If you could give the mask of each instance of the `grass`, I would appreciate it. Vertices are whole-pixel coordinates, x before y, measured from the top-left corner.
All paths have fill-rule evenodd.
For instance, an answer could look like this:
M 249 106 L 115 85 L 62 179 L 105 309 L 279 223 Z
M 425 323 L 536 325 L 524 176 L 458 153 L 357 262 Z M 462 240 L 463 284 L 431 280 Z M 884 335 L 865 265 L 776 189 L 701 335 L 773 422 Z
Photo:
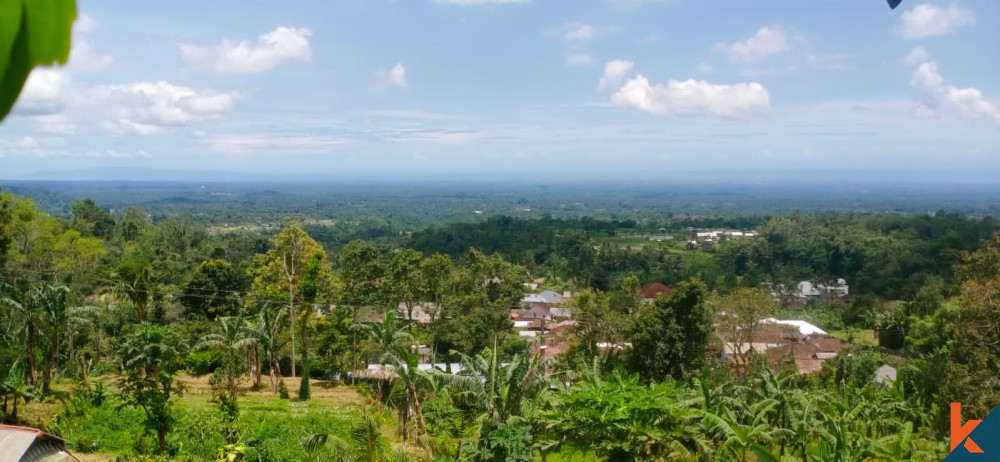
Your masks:
M 312 380 L 312 399 L 308 401 L 282 400 L 268 389 L 254 391 L 246 390 L 239 400 L 240 415 L 238 425 L 241 440 L 251 446 L 258 454 L 274 460 L 301 460 L 307 457 L 303 443 L 310 435 L 325 434 L 348 440 L 352 429 L 360 420 L 368 401 L 356 390 L 346 386 L 333 386 L 326 381 Z M 155 435 L 144 435 L 142 411 L 120 406 L 114 386 L 118 377 L 106 376 L 92 381 L 106 384 L 108 399 L 101 406 L 94 406 L 87 400 L 70 398 L 75 386 L 68 383 L 60 384 L 57 389 L 63 398 L 30 403 L 24 407 L 21 415 L 27 425 L 38 426 L 67 440 L 70 449 L 86 462 L 111 461 L 117 455 L 140 454 L 155 446 Z M 221 415 L 212 401 L 208 377 L 181 376 L 186 391 L 174 400 L 176 426 L 168 441 L 176 448 L 178 460 L 214 460 L 220 447 L 225 445 Z M 394 447 L 399 442 L 394 437 L 394 420 L 388 411 L 377 411 L 383 423 L 381 432 Z M 286 384 L 297 384 L 299 379 L 286 377 Z
M 830 335 L 843 341 L 848 342 L 853 333 L 853 343 L 861 345 L 872 346 L 876 346 L 878 343 L 873 329 L 856 329 L 848 330 L 843 330 L 829 331 Z

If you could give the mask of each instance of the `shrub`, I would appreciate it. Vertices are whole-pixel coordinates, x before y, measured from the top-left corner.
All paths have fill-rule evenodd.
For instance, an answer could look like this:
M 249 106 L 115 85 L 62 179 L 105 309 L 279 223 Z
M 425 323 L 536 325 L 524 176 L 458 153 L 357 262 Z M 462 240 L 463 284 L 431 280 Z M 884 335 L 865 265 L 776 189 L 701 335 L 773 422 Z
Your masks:
M 223 364 L 223 352 L 216 350 L 203 350 L 190 353 L 187 357 L 185 361 L 188 371 L 194 375 L 202 375 L 212 373 Z

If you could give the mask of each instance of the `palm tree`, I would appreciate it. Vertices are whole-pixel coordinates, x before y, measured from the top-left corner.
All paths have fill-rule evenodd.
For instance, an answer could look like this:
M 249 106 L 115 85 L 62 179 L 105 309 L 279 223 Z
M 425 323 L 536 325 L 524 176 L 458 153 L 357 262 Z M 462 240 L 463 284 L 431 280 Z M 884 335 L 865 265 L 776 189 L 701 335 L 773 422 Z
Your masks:
M 225 359 L 224 369 L 227 398 L 233 401 L 236 397 L 236 380 L 242 369 L 242 365 L 239 361 L 239 352 L 243 347 L 242 341 L 245 337 L 247 329 L 242 317 L 219 317 L 216 323 L 219 328 L 218 332 L 204 335 L 194 349 L 204 349 L 217 348 L 223 351 Z
M 515 447 L 520 451 L 527 452 L 526 441 L 500 441 L 493 438 L 530 438 L 530 430 L 525 434 L 523 430 L 529 427 L 529 422 L 521 417 L 526 408 L 525 403 L 547 389 L 546 371 L 548 362 L 538 356 L 528 357 L 517 354 L 506 365 L 500 361 L 500 353 L 494 342 L 494 347 L 484 349 L 479 355 L 471 356 L 454 352 L 460 359 L 462 370 L 457 374 L 438 373 L 437 377 L 447 386 L 453 388 L 452 399 L 480 411 L 477 448 L 473 460 L 508 460 L 515 455 L 509 452 Z M 515 435 L 504 435 L 500 429 L 512 430 Z
M 0 304 L 4 305 L 11 309 L 14 321 L 13 334 L 18 339 L 22 334 L 25 338 L 25 382 L 29 385 L 38 385 L 36 351 L 41 333 L 44 320 L 44 314 L 38 301 L 36 290 L 32 289 L 26 289 L 10 286 L 12 296 L 0 298 Z
M 235 345 L 240 348 L 250 348 L 252 365 L 256 361 L 257 367 L 251 366 L 251 371 L 256 370 L 255 386 L 259 386 L 260 378 L 259 349 L 263 349 L 263 353 L 268 363 L 271 387 L 276 393 L 279 388 L 284 387 L 284 382 L 280 372 L 280 366 L 278 360 L 278 353 L 285 343 L 280 336 L 281 323 L 284 312 L 284 307 L 272 307 L 266 304 L 261 307 L 255 320 L 243 326 L 242 338 Z
M 395 376 L 394 389 L 390 394 L 390 398 L 394 403 L 397 410 L 399 433 L 405 442 L 409 433 L 409 425 L 411 420 L 415 420 L 417 436 L 427 432 L 418 392 L 422 384 L 431 382 L 431 375 L 418 369 L 418 355 L 405 349 L 399 349 L 396 355 L 391 358 L 392 370 Z
M 129 301 L 135 310 L 140 323 L 145 321 L 152 301 L 151 264 L 147 261 L 134 261 L 124 263 L 117 268 L 116 275 L 120 280 L 111 290 L 112 294 L 117 298 Z
M 392 312 L 386 314 L 381 324 L 369 321 L 354 326 L 364 333 L 372 342 L 376 361 L 384 366 L 390 362 L 400 346 L 412 340 L 412 336 L 407 331 L 406 327 L 397 327 L 396 319 Z M 381 401 L 382 397 L 383 380 L 379 377 L 377 388 L 376 401 Z

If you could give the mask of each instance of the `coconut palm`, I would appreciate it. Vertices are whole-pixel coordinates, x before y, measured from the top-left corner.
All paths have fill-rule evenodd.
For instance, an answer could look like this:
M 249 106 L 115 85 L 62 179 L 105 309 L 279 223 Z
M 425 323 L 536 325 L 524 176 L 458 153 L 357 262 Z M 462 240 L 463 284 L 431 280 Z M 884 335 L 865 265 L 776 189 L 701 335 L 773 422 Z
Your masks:
M 408 438 L 411 420 L 415 422 L 416 428 L 416 436 L 426 433 L 426 429 L 419 394 L 420 388 L 425 384 L 431 383 L 432 379 L 429 373 L 418 369 L 418 355 L 405 349 L 400 349 L 391 359 L 392 372 L 395 374 L 394 387 L 390 394 L 390 399 L 397 411 L 399 432 L 404 441 Z
M 10 331 L 17 340 L 24 339 L 25 383 L 33 386 L 38 384 L 37 361 L 37 350 L 41 339 L 45 316 L 38 295 L 36 288 L 23 288 L 11 286 L 9 291 L 11 295 L 0 298 L 0 305 L 6 306 L 11 312 L 13 322 L 10 327 Z
M 129 261 L 119 266 L 114 275 L 120 280 L 116 285 L 111 288 L 111 292 L 116 298 L 126 300 L 131 304 L 140 323 L 145 321 L 152 302 L 151 264 L 147 261 Z
M 221 317 L 216 319 L 217 332 L 203 336 L 194 348 L 198 350 L 215 348 L 223 350 L 224 358 L 223 369 L 227 398 L 231 400 L 236 398 L 236 381 L 244 365 L 240 360 L 240 350 L 244 347 L 242 342 L 247 336 L 247 328 L 241 315 L 233 317 Z
M 355 325 L 355 328 L 361 331 L 372 343 L 375 360 L 385 366 L 389 364 L 400 347 L 412 340 L 412 336 L 407 330 L 405 326 L 397 327 L 397 321 L 391 312 L 386 314 L 382 322 L 378 323 L 370 321 Z M 376 402 L 382 400 L 383 380 L 379 377 L 377 384 Z
M 276 393 L 279 388 L 284 387 L 284 382 L 280 372 L 280 366 L 278 360 L 278 353 L 285 343 L 281 338 L 280 333 L 282 317 L 285 312 L 284 307 L 271 307 L 265 303 L 260 309 L 255 319 L 251 322 L 246 323 L 243 327 L 240 340 L 234 345 L 239 348 L 249 348 L 251 352 L 251 373 L 255 374 L 254 381 L 255 387 L 260 385 L 260 349 L 268 363 L 271 387 Z

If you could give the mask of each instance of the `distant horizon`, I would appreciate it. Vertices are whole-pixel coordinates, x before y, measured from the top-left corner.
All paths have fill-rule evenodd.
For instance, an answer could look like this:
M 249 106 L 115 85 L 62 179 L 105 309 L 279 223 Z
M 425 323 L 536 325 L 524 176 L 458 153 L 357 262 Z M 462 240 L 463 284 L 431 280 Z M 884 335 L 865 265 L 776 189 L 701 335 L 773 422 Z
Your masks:
M 628 180 L 641 182 L 663 180 L 723 181 L 732 179 L 754 181 L 776 180 L 817 182 L 821 183 L 886 181 L 901 182 L 914 181 L 936 183 L 969 182 L 979 184 L 1000 184 L 1000 172 L 957 170 L 889 170 L 833 169 L 735 170 L 686 170 L 633 172 L 621 170 L 602 171 L 572 170 L 554 171 L 547 169 L 535 171 L 457 171 L 453 172 L 401 171 L 337 171 L 321 172 L 273 171 L 269 172 L 130 167 L 97 167 L 83 169 L 38 171 L 15 175 L 5 175 L 0 171 L 0 182 L 61 181 L 130 182 L 290 182 L 357 181 L 397 181 L 410 182 L 441 181 L 458 182 L 471 180 L 482 181 L 541 180 L 551 183 L 572 183 L 576 181 L 615 181 Z

